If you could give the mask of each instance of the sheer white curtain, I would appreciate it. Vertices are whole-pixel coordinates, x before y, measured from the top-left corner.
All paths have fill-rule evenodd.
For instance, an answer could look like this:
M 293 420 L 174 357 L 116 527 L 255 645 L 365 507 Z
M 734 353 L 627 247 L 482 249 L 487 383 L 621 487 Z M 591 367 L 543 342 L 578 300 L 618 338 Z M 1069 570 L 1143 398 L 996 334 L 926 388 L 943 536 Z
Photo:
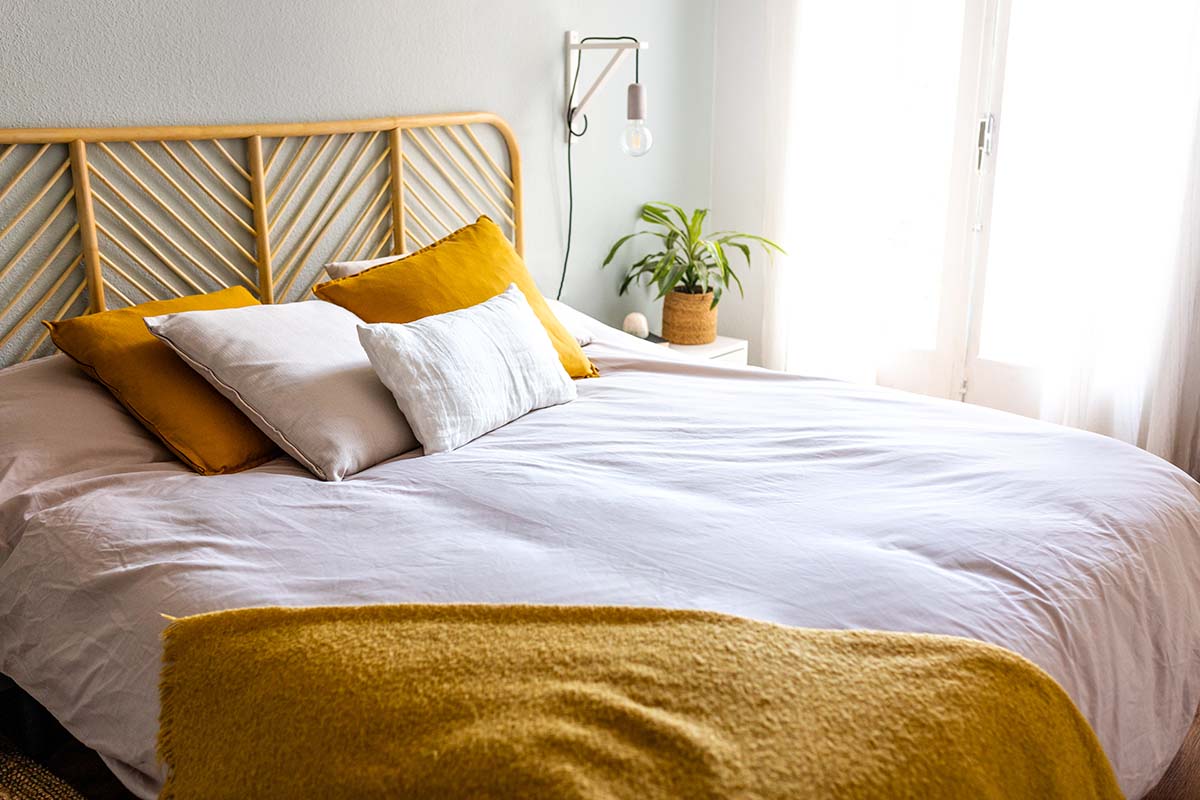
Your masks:
M 772 369 L 787 370 L 792 363 L 789 345 L 793 335 L 794 303 L 803 284 L 795 275 L 796 228 L 785 208 L 793 192 L 789 189 L 792 170 L 792 138 L 796 127 L 792 117 L 798 106 L 793 99 L 795 35 L 798 0 L 763 0 L 763 12 L 766 34 L 763 84 L 767 96 L 763 121 L 765 173 L 768 177 L 765 183 L 763 200 L 764 230 L 767 236 L 783 246 L 789 255 L 775 255 L 765 266 L 761 364 Z
M 1194 476 L 1200 477 L 1200 106 L 1189 127 L 1193 135 L 1189 168 L 1183 174 L 1185 187 L 1181 210 L 1180 234 L 1174 258 L 1174 271 L 1166 283 L 1167 302 L 1165 309 L 1161 343 L 1152 373 L 1147 382 L 1146 401 L 1140 416 L 1136 443 L 1178 465 Z
M 1041 415 L 1047 419 L 1149 445 L 1149 427 L 1162 425 L 1153 396 L 1175 391 L 1179 379 L 1164 358 L 1168 349 L 1184 347 L 1193 358 L 1200 357 L 1179 321 L 1188 308 L 1175 304 L 1171 294 L 1195 294 L 1195 253 L 1188 242 L 1198 214 L 1191 164 L 1198 137 L 1197 112 L 1200 108 L 1200 5 L 1194 0 L 1146 0 L 1099 3 L 1059 0 L 1032 3 L 1016 0 L 1012 6 L 979 353 L 981 357 L 1037 368 L 1041 379 Z
M 1036 376 L 1034 408 L 1047 420 L 1103 432 L 1140 445 L 1196 473 L 1200 465 L 1200 42 L 1200 4 L 1193 0 L 1011 0 L 993 186 L 987 186 L 990 214 L 976 220 L 956 186 L 954 120 L 969 99 L 963 47 L 989 34 L 964 0 L 774 0 L 771 51 L 775 176 L 766 202 L 768 231 L 785 242 L 791 255 L 769 274 L 763 333 L 764 364 L 776 368 L 874 383 L 907 367 L 902 353 L 948 347 L 945 325 L 962 326 L 960 358 L 1011 364 Z M 956 224 L 985 227 L 985 236 L 963 235 L 955 248 Z M 984 291 L 971 293 L 972 274 Z

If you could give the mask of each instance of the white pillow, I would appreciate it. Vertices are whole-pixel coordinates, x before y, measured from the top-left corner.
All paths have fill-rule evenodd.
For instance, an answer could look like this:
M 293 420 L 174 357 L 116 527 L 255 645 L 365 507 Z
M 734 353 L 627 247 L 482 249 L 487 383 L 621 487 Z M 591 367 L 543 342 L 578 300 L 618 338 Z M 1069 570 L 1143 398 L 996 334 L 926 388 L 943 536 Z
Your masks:
M 347 310 L 321 300 L 208 311 L 196 311 L 146 318 L 148 328 L 237 406 L 274 442 L 321 479 L 337 481 L 386 459 L 417 447 L 417 442 L 384 385 L 379 381 L 359 344 L 356 327 L 362 320 Z
M 330 262 L 324 265 L 325 270 L 331 279 L 338 279 L 355 275 L 369 268 L 393 262 L 405 258 L 408 254 L 392 255 L 367 260 Z
M 582 348 L 595 340 L 595 334 L 591 324 L 593 319 L 560 301 L 545 297 L 546 302 L 554 314 Z
M 566 403 L 576 398 L 576 387 L 564 368 L 544 328 L 515 283 L 503 293 L 477 305 L 405 324 L 382 323 L 358 326 L 361 343 L 380 378 L 392 392 L 399 407 L 428 455 L 452 450 L 537 408 Z

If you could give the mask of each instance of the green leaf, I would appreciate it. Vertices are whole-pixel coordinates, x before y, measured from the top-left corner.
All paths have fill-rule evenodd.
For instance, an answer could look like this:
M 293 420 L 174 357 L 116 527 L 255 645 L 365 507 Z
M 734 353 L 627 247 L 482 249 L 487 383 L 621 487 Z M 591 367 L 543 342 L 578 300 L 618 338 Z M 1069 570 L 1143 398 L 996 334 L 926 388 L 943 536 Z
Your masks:
M 742 283 L 737 275 L 734 271 L 730 270 L 730 275 L 733 279 L 737 286 L 740 294 L 744 298 L 744 289 Z
M 661 225 L 671 231 L 682 235 L 686 230 L 686 224 L 684 229 L 678 228 L 670 218 L 663 210 L 652 204 L 647 204 L 643 206 L 641 217 L 644 221 L 653 224 Z
M 686 261 L 681 261 L 674 266 L 666 275 L 664 280 L 660 283 L 660 291 L 659 298 L 665 297 L 667 293 L 673 290 L 680 282 L 680 278 L 687 269 L 689 265 Z
M 682 231 L 689 231 L 689 218 L 682 208 L 676 205 L 663 201 L 657 201 L 646 205 L 655 207 L 666 219 L 666 212 L 662 209 L 667 209 L 673 211 L 678 217 L 682 226 Z
M 715 262 L 712 269 L 719 277 L 720 281 L 727 285 L 728 281 L 727 275 L 729 271 L 727 259 L 719 242 L 705 240 L 704 243 L 708 251 L 712 256 Z M 706 278 L 706 286 L 709 284 Z
M 748 268 L 751 263 L 751 255 L 749 246 L 743 243 L 734 241 L 726 241 L 722 243 L 734 248 L 735 248 L 742 253 L 747 266 Z
M 607 256 L 602 263 L 602 267 L 608 265 L 613 259 L 620 248 L 627 242 L 632 239 L 650 232 L 644 231 L 640 231 L 623 236 L 617 240 L 610 250 Z
M 714 241 L 712 244 L 719 258 L 719 262 L 724 270 L 729 270 L 729 265 L 728 258 L 721 243 Z
M 776 243 L 764 237 L 750 234 L 734 232 L 721 232 L 721 235 L 713 234 L 714 237 L 725 243 L 740 239 L 746 239 L 758 242 L 763 246 L 764 250 L 772 249 L 786 256 L 786 252 Z
M 691 220 L 688 226 L 689 235 L 692 240 L 701 240 L 703 222 L 709 211 L 708 209 L 696 209 L 693 213 Z
M 633 264 L 628 269 L 629 273 L 637 275 L 649 270 L 649 265 L 651 261 L 659 257 L 662 253 L 656 253 L 654 254 L 649 254 Z

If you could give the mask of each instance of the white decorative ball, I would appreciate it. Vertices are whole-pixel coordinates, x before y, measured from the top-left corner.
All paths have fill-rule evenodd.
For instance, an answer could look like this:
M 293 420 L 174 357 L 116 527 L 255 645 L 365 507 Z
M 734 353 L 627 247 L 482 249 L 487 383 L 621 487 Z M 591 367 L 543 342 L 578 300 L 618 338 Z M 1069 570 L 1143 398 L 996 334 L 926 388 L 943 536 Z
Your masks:
M 631 312 L 624 318 L 623 325 L 623 330 L 627 333 L 640 338 L 646 338 L 649 334 L 648 320 L 645 315 L 639 312 Z

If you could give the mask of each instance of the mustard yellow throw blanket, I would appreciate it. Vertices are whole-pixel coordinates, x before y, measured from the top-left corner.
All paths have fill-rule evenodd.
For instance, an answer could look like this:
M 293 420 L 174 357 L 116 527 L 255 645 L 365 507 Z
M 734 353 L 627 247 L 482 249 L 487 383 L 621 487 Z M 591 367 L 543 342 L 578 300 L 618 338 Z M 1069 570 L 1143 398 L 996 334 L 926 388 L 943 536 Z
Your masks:
M 710 613 L 602 607 L 404 605 L 343 608 L 238 610 L 178 619 L 165 632 L 160 755 L 169 768 L 164 798 L 637 798 L 1120 798 L 1114 775 L 1091 730 L 1059 685 L 1032 663 L 998 647 L 952 637 L 795 629 Z

